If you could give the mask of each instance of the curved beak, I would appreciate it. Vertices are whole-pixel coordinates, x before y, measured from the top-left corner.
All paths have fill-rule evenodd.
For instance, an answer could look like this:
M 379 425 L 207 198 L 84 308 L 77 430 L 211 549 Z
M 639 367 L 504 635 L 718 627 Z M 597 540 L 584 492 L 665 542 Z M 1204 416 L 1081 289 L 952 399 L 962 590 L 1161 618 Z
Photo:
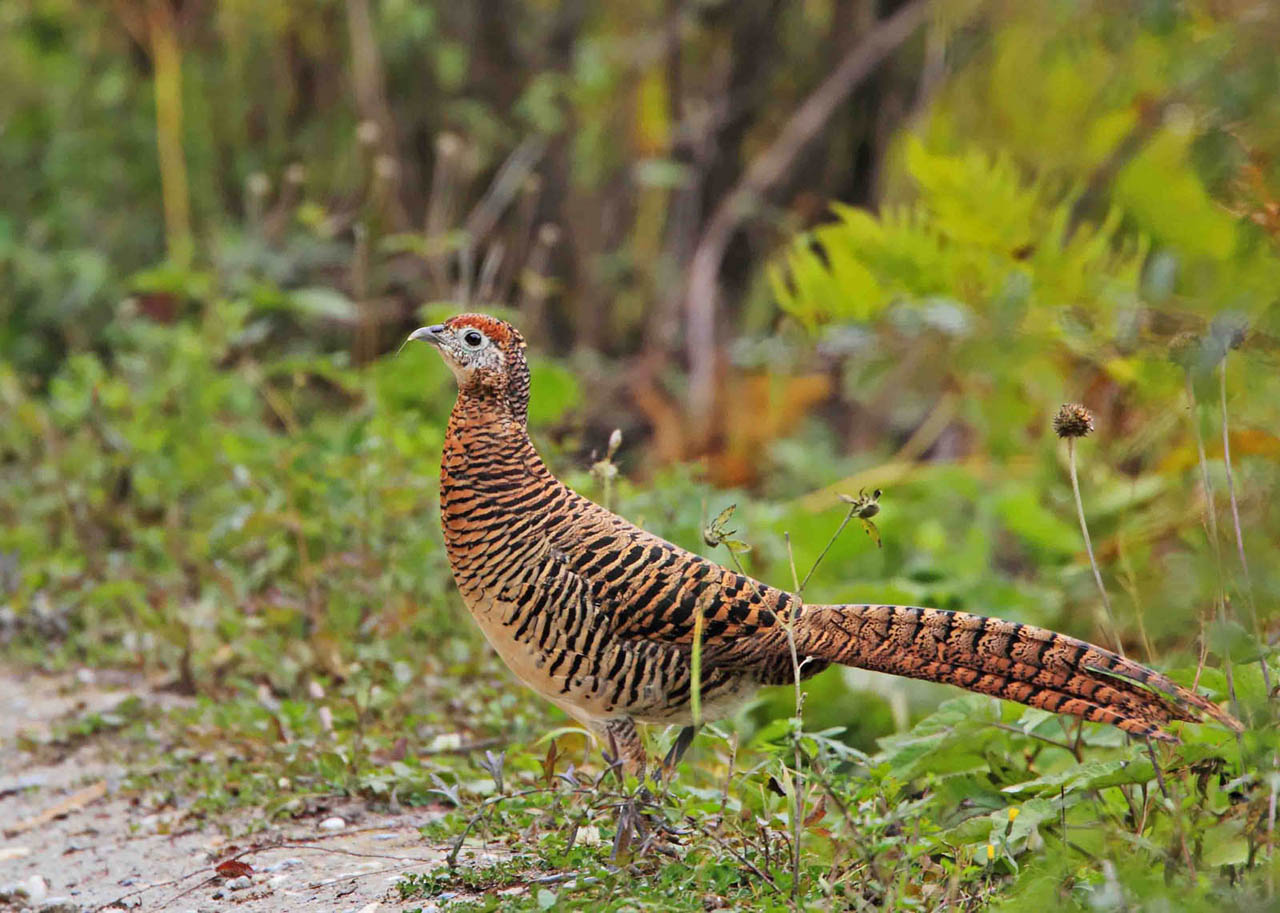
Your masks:
M 446 326 L 442 323 L 416 329 L 408 338 L 409 341 L 423 340 L 437 346 L 441 345 L 443 341 L 442 336 L 446 330 Z

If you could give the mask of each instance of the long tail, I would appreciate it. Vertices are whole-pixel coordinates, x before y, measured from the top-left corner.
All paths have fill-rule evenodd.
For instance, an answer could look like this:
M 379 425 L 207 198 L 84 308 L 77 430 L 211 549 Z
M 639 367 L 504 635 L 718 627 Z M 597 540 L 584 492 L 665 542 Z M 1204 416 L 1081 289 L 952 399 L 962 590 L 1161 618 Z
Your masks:
M 952 684 L 973 691 L 1092 721 L 1110 723 L 1134 735 L 1168 741 L 1177 740 L 1161 727 L 1174 720 L 1199 720 L 1202 713 L 1238 732 L 1243 728 L 1235 718 L 1212 703 L 1157 672 L 1093 644 L 1036 627 L 971 614 L 904 606 L 878 605 L 845 605 L 837 606 L 807 606 L 797 620 L 795 634 L 797 651 L 817 659 L 913 678 Z

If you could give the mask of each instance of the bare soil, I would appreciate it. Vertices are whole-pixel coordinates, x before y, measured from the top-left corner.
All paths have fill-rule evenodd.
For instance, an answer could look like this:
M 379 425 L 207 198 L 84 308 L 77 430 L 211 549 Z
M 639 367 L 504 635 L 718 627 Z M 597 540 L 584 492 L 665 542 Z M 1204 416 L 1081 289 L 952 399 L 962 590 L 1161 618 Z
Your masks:
M 127 761 L 95 737 L 61 753 L 24 751 L 23 744 L 46 743 L 56 721 L 109 710 L 131 695 L 162 704 L 179 698 L 154 691 L 138 678 L 85 674 L 54 677 L 0 668 L 0 875 L 0 911 L 32 909 L 56 913 L 101 910 L 216 911 L 263 911 L 330 910 L 363 913 L 434 907 L 428 901 L 400 902 L 393 886 L 404 873 L 428 871 L 442 865 L 447 848 L 429 846 L 418 830 L 435 812 L 419 810 L 394 815 L 349 799 L 331 804 L 305 818 L 271 823 L 244 811 L 215 822 L 189 819 L 180 812 L 158 814 L 143 807 L 122 786 Z M 217 863 L 236 856 L 254 870 L 246 878 L 222 877 L 214 870 Z

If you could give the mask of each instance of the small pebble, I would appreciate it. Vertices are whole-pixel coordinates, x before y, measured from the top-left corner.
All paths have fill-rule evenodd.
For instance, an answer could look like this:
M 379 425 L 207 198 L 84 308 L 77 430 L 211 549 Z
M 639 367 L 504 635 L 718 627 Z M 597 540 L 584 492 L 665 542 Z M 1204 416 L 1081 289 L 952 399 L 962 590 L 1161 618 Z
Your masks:
M 242 876 L 229 880 L 226 884 L 226 888 L 231 891 L 238 891 L 247 889 L 251 887 L 253 883 L 251 878 L 247 876 Z
M 36 905 L 44 901 L 48 893 L 48 884 L 44 878 L 38 874 L 31 876 L 22 883 L 22 886 L 25 890 L 28 901 L 31 905 Z
M 319 829 L 333 831 L 340 830 L 346 827 L 346 823 L 344 819 L 338 816 L 334 816 L 325 819 L 318 824 Z
M 270 873 L 299 867 L 303 865 L 303 860 L 295 857 L 289 857 L 266 866 L 263 871 Z
M 444 733 L 436 736 L 432 741 L 427 748 L 428 752 L 440 752 L 456 750 L 461 747 L 462 739 L 460 733 Z

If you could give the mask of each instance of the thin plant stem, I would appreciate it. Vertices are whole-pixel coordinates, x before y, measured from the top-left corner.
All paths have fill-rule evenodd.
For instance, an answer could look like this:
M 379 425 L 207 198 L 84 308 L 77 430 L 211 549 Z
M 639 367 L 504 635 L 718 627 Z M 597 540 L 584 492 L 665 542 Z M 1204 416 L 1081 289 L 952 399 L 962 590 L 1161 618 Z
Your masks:
M 1075 438 L 1067 437 L 1069 470 L 1078 516 L 1087 553 L 1097 587 L 1098 587 L 1115 643 L 1117 652 L 1121 657 L 1125 655 L 1119 629 L 1112 610 L 1109 598 L 1098 567 L 1086 521 L 1078 479 L 1075 449 Z
M 1186 388 L 1190 411 L 1191 422 L 1196 442 L 1203 494 L 1205 501 L 1205 515 L 1218 579 L 1217 610 L 1220 623 L 1226 624 L 1226 599 L 1223 578 L 1221 550 L 1213 491 L 1210 478 L 1203 435 L 1201 428 L 1191 372 L 1187 370 L 1185 374 Z M 1229 653 L 1224 651 L 1223 666 L 1233 710 L 1239 715 L 1240 708 L 1235 689 L 1233 667 Z
M 1156 755 L 1152 740 L 1149 738 L 1145 740 L 1147 751 L 1153 767 L 1154 775 L 1161 792 L 1165 799 L 1171 798 L 1169 790 L 1165 782 L 1160 763 Z
M 792 882 L 792 905 L 799 910 L 800 898 L 801 843 L 804 810 L 801 740 L 804 695 L 802 687 L 802 666 L 795 643 L 794 624 L 799 610 L 803 605 L 803 592 L 813 574 L 861 507 L 855 503 L 850 508 L 802 581 L 798 577 L 790 535 L 785 534 L 790 567 L 795 588 L 796 608 L 788 616 L 785 628 L 793 673 L 795 700 L 794 726 L 792 732 L 793 754 L 793 795 L 791 852 Z
M 1270 856 L 1277 815 L 1277 791 L 1274 784 L 1271 789 L 1268 804 L 1267 828 L 1265 842 L 1268 852 Z M 1268 880 L 1268 895 L 1273 894 L 1275 880 L 1274 869 Z
M 699 610 L 695 616 L 691 662 L 691 680 L 690 687 L 691 709 L 694 727 L 702 724 L 701 705 L 701 692 L 702 688 L 701 665 L 705 614 Z
M 801 685 L 801 669 L 794 637 L 794 622 L 799 606 L 803 605 L 802 596 L 804 587 L 812 573 L 812 568 L 803 582 L 799 582 L 789 531 L 785 536 L 790 566 L 796 593 L 797 606 L 788 616 L 786 627 L 787 640 L 792 664 L 795 693 L 795 724 L 792 732 L 794 775 L 793 784 L 792 837 L 792 903 L 798 910 L 799 904 L 801 827 L 803 811 L 800 739 L 799 735 L 802 723 L 803 693 Z M 822 555 L 832 546 L 830 541 Z
M 1117 551 L 1122 574 L 1120 579 L 1123 587 L 1129 595 L 1134 607 L 1134 612 L 1139 631 L 1139 635 L 1148 664 L 1152 663 L 1155 659 L 1154 651 L 1145 627 L 1145 612 L 1132 564 L 1130 560 L 1123 536 L 1117 536 Z
M 792 825 L 792 905 L 799 909 L 801 839 L 804 807 L 800 736 L 802 722 L 803 698 L 801 665 L 795 643 L 794 626 L 797 611 L 793 610 L 788 617 L 786 627 L 787 641 L 792 663 L 795 694 L 795 722 L 792 733 L 794 767 Z M 803 592 L 813 574 L 856 513 L 857 507 L 852 505 L 835 531 L 803 579 L 798 580 L 790 536 L 786 535 L 789 560 L 798 604 L 803 605 Z
M 799 597 L 801 591 L 801 585 L 798 576 L 792 544 L 789 532 L 785 532 L 784 535 L 789 561 L 790 570 L 792 575 L 794 590 Z
M 1066 742 L 1053 739 L 1032 732 L 1028 732 L 1016 726 L 998 722 L 986 724 L 995 728 L 1022 736 L 1065 750 L 1073 754 L 1078 762 L 1082 762 L 1082 758 L 1079 745 L 1073 745 Z
M 795 725 L 792 732 L 794 759 L 794 806 L 792 816 L 792 865 L 793 873 L 792 898 L 793 904 L 798 910 L 799 904 L 801 840 L 804 806 L 802 793 L 801 750 L 800 741 L 803 701 L 801 665 L 794 639 L 794 623 L 798 611 L 792 611 L 788 618 L 786 628 L 788 644 L 793 669 L 795 693 Z M 803 606 L 803 592 L 814 573 L 859 510 L 861 505 L 852 504 L 835 531 L 802 580 L 798 580 L 790 536 L 786 537 L 790 565 L 798 603 Z
M 797 587 L 797 597 L 801 596 L 810 579 L 854 516 L 858 509 L 858 505 L 852 505 L 824 548 L 816 559 L 804 578 Z
M 788 644 L 793 671 L 795 694 L 795 714 L 792 735 L 794 772 L 793 783 L 792 842 L 792 901 L 795 908 L 799 909 L 800 887 L 800 865 L 802 826 L 804 808 L 800 737 L 802 726 L 803 693 L 801 685 L 801 666 L 794 640 L 794 624 L 796 612 L 792 611 L 789 615 L 786 627 Z
M 803 716 L 802 667 L 795 644 L 794 631 L 795 618 L 802 604 L 800 597 L 803 588 L 802 584 L 797 586 L 797 597 L 793 610 L 788 614 L 785 629 L 792 666 L 795 695 L 795 710 L 792 729 L 793 765 L 792 786 L 793 790 L 791 855 L 792 883 L 791 899 L 793 908 L 798 910 L 800 905 L 800 877 L 802 825 L 804 813 L 802 759 L 800 740 Z M 695 621 L 692 683 L 694 703 L 693 710 L 695 724 L 700 720 L 701 652 L 701 615 Z M 747 576 L 734 547 L 726 546 L 738 571 Z M 791 560 L 793 580 L 796 574 L 793 554 Z M 788 533 L 786 537 L 789 555 L 792 551 Z M 824 550 L 824 555 L 834 541 L 834 537 Z
M 1222 431 L 1224 465 L 1238 556 L 1243 574 L 1245 598 L 1249 608 L 1254 633 L 1260 645 L 1265 644 L 1260 625 L 1242 533 L 1242 529 L 1234 483 L 1229 438 L 1229 427 L 1227 405 L 1227 360 L 1225 356 L 1220 366 L 1220 388 Z M 1265 652 L 1259 658 L 1266 694 L 1270 697 L 1272 689 L 1269 669 Z

